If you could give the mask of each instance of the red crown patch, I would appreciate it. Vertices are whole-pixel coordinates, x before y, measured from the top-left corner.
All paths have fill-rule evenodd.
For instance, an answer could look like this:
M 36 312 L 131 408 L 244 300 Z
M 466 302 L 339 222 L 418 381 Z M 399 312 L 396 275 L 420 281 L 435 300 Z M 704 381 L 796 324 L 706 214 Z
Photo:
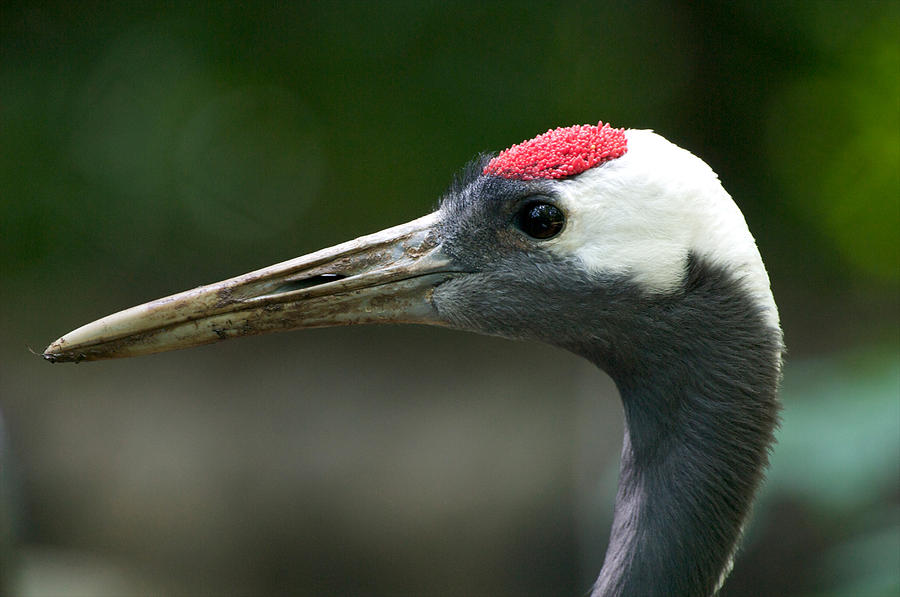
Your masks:
M 537 179 L 558 179 L 576 175 L 603 163 L 621 156 L 627 152 L 627 142 L 623 129 L 617 129 L 598 121 L 598 125 L 578 125 L 553 129 L 532 139 L 510 147 L 491 160 L 485 168 L 482 174 L 527 181 Z

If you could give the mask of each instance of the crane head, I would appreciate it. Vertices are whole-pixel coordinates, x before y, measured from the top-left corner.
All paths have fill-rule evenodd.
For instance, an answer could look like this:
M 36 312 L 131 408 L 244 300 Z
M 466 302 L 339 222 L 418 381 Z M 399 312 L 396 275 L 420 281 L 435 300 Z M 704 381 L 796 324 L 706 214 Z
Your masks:
M 93 360 L 142 355 L 279 330 L 371 323 L 413 323 L 437 325 L 514 338 L 545 341 L 581 352 L 588 318 L 592 328 L 590 342 L 616 345 L 634 319 L 642 316 L 643 298 L 681 293 L 687 265 L 692 256 L 705 256 L 731 268 L 777 327 L 777 315 L 759 255 L 741 214 L 706 163 L 649 131 L 616 129 L 602 123 L 553 130 L 469 165 L 443 197 L 438 210 L 414 221 L 249 273 L 133 307 L 80 327 L 50 344 L 42 356 L 52 362 Z

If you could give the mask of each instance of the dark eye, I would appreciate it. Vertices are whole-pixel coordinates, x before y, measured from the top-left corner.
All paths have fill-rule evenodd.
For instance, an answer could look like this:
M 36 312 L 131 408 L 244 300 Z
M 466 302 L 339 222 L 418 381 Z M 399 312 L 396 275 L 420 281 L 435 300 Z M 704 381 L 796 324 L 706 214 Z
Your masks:
M 565 220 L 563 212 L 553 204 L 535 202 L 525 205 L 516 216 L 516 225 L 527 235 L 537 239 L 547 239 L 553 237 L 562 230 Z

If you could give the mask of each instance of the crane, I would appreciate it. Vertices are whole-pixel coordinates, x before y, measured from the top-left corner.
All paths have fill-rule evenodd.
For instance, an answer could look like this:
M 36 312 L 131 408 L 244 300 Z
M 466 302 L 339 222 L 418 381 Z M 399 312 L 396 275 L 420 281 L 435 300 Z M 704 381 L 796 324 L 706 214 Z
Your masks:
M 777 309 L 760 253 L 741 213 L 708 164 L 651 131 L 615 128 L 601 123 L 555 128 L 496 154 L 479 156 L 456 177 L 435 212 L 410 222 L 246 274 L 127 309 L 76 329 L 49 345 L 43 356 L 52 363 L 135 356 L 281 330 L 370 323 L 410 323 L 436 325 L 514 339 L 547 342 L 586 358 L 608 373 L 617 385 L 624 408 L 625 430 L 610 543 L 593 591 L 593 596 L 714 596 L 728 573 L 755 494 L 762 480 L 777 425 L 783 342 Z

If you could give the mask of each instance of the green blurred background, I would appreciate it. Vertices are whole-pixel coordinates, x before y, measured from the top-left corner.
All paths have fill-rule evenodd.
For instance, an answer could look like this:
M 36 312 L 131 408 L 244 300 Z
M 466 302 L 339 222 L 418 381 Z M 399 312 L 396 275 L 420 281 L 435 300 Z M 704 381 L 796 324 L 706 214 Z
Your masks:
M 0 473 L 1 593 L 36 596 L 309 594 L 578 595 L 586 593 L 601 565 L 610 522 L 622 421 L 615 386 L 587 363 L 557 350 L 435 329 L 397 327 L 321 330 L 252 339 L 127 361 L 51 367 L 32 353 L 74 327 L 130 305 L 246 271 L 422 215 L 432 208 L 454 172 L 479 151 L 500 149 L 556 126 L 605 120 L 616 126 L 651 128 L 707 160 L 746 215 L 769 268 L 790 351 L 785 371 L 783 423 L 768 480 L 724 595 L 898 595 L 900 587 L 900 2 L 688 2 L 487 4 L 419 1 L 384 3 L 2 3 L 0 18 L 0 401 L 6 431 Z

